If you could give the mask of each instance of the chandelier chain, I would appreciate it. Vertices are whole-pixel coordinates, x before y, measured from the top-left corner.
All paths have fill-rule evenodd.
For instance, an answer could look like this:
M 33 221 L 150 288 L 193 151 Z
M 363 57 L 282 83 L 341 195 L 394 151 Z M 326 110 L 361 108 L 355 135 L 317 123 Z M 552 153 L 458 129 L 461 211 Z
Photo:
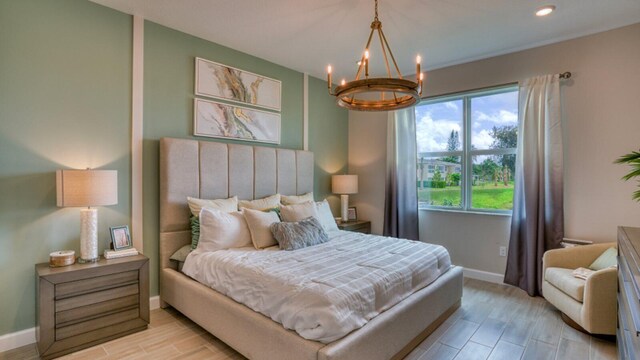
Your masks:
M 375 0 L 375 15 L 374 20 L 378 21 L 378 0 Z

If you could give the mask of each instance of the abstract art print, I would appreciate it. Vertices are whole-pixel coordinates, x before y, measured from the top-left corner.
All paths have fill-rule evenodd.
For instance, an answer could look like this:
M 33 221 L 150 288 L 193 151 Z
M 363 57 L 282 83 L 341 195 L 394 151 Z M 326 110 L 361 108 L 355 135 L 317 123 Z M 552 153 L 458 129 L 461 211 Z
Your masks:
M 196 65 L 195 94 L 201 96 L 218 98 L 236 102 L 243 103 L 279 111 L 281 110 L 281 81 L 273 79 L 225 65 L 217 63 L 200 58 L 196 58 Z
M 249 141 L 263 142 L 276 144 L 280 144 L 280 127 L 281 119 L 280 114 L 276 113 L 263 111 L 244 107 L 200 99 L 195 99 L 194 108 L 194 135 L 219 138 L 228 138 Z

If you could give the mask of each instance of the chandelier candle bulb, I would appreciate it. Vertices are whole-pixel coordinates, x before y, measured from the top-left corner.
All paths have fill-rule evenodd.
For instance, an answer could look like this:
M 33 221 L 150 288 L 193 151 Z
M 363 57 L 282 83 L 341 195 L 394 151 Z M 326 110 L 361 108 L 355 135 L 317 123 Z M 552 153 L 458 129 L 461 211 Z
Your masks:
M 416 57 L 416 74 L 421 74 L 421 57 L 422 56 L 418 55 Z M 420 76 L 422 75 L 417 75 Z
M 328 86 L 329 90 L 331 90 L 332 84 L 332 69 L 331 65 L 328 65 L 327 69 L 328 77 Z
M 369 59 L 369 51 L 367 50 L 366 49 L 364 53 L 365 63 L 365 77 L 368 77 L 369 75 L 368 71 Z
M 341 85 L 345 85 L 346 84 L 346 80 L 344 79 L 341 80 Z

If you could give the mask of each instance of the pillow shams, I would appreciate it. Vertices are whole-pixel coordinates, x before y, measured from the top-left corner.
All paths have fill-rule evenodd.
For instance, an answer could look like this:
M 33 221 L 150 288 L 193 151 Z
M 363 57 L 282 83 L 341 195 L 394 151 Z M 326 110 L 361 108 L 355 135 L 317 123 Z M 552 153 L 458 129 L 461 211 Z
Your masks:
M 604 269 L 609 267 L 613 267 L 617 266 L 617 248 L 612 247 L 604 251 L 589 267 L 589 269 L 596 271 Z
M 318 216 L 318 219 L 322 225 L 325 231 L 329 232 L 330 231 L 339 230 L 339 229 L 334 218 L 329 205 L 326 199 L 321 202 L 317 202 L 316 204 Z
M 270 229 L 270 225 L 274 223 L 279 223 L 280 219 L 276 211 L 265 211 L 267 212 L 245 208 L 243 210 L 243 214 L 247 223 L 253 244 L 255 248 L 260 249 L 276 245 L 277 243 Z
M 211 199 L 213 200 L 187 197 L 188 204 L 191 211 L 192 215 L 199 216 L 201 209 L 204 207 L 212 208 L 226 212 L 234 212 L 238 210 L 238 200 L 236 196 L 226 199 Z
M 281 206 L 280 210 L 280 214 L 283 221 L 288 222 L 295 222 L 300 221 L 309 217 L 318 218 L 318 213 L 315 202 L 306 202 L 306 203 L 291 205 Z
M 257 210 L 264 210 L 276 208 L 280 206 L 280 194 L 276 194 L 261 199 L 253 200 L 240 200 L 238 204 L 239 209 L 246 208 Z
M 197 247 L 198 250 L 207 251 L 212 251 L 250 246 L 252 245 L 250 232 L 245 219 L 241 212 L 233 212 L 229 213 L 218 210 L 205 207 L 201 210 L 199 218 L 200 222 L 200 238 Z
M 277 241 L 281 250 L 294 250 L 310 246 L 321 244 L 328 241 L 328 236 L 319 221 L 314 217 L 310 217 L 298 222 L 281 222 L 273 223 L 270 227 L 274 237 Z
M 287 205 L 291 205 L 303 203 L 311 201 L 315 201 L 314 200 L 313 192 L 310 192 L 303 195 L 295 196 L 294 194 L 293 196 L 281 195 L 281 200 L 282 204 Z

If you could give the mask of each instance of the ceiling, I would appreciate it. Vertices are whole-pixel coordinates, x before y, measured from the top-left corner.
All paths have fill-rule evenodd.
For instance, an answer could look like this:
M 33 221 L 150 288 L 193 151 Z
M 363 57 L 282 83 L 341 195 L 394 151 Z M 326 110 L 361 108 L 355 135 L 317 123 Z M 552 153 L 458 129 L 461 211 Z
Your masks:
M 539 46 L 640 22 L 640 0 L 379 0 L 379 17 L 383 25 L 383 29 L 403 74 L 415 74 L 415 55 L 420 54 L 423 59 L 423 69 L 433 69 Z M 126 13 L 138 15 L 146 19 L 323 79 L 328 63 L 334 67 L 334 80 L 354 78 L 357 60 L 363 51 L 373 17 L 373 0 L 111 0 L 90 0 Z M 371 76 L 384 72 L 379 43 L 371 47 Z M 536 9 L 547 4 L 556 4 L 557 10 L 547 17 L 538 17 L 534 15 Z

